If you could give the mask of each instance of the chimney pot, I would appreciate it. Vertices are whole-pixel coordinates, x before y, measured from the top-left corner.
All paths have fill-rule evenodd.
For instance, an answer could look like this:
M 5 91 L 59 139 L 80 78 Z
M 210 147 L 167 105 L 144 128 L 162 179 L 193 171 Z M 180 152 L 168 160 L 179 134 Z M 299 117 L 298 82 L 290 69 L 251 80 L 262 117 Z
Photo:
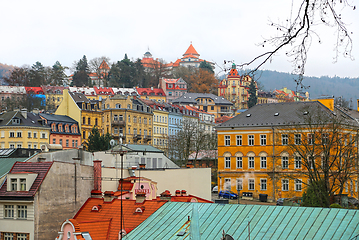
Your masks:
M 101 169 L 102 171 L 101 166 L 102 161 L 100 160 L 95 160 L 93 161 L 94 165 L 94 190 L 102 192 L 101 191 L 101 180 L 102 176 Z

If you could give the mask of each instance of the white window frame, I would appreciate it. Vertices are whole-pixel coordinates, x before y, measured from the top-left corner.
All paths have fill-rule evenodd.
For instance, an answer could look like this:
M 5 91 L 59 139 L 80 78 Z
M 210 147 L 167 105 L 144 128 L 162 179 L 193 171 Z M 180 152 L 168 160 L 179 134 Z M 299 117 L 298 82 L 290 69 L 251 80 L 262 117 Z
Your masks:
M 301 179 L 296 179 L 294 180 L 295 184 L 295 191 L 302 191 L 302 183 Z
M 255 157 L 253 156 L 248 156 L 248 168 L 250 169 L 254 169 L 255 167 Z
M 265 156 L 261 156 L 260 159 L 260 168 L 262 169 L 266 169 L 267 167 L 267 157 Z
M 248 190 L 254 191 L 255 189 L 255 179 L 253 178 L 249 178 L 248 181 Z
M 225 145 L 226 146 L 230 146 L 230 135 L 225 135 L 224 138 L 225 143 L 224 141 Z
M 297 169 L 301 169 L 302 167 L 302 158 L 299 156 L 294 156 L 294 168 Z
M 288 136 L 288 134 L 283 134 L 281 135 L 282 141 L 282 145 L 288 145 L 289 141 Z
M 282 163 L 282 169 L 288 169 L 289 167 L 289 157 L 287 156 L 283 156 L 281 157 Z
M 248 146 L 254 146 L 254 135 L 248 135 Z
M 289 191 L 289 180 L 287 179 L 282 179 L 281 183 L 282 181 L 282 191 Z
M 260 181 L 260 190 L 265 191 L 267 190 L 267 178 L 261 178 Z
M 226 169 L 230 169 L 231 167 L 231 157 L 227 156 L 226 156 L 224 160 L 225 160 L 225 164 L 224 164 Z
M 267 141 L 265 133 L 264 135 L 260 135 L 260 145 L 262 146 L 266 146 Z
M 241 178 L 237 178 L 236 181 L 236 185 L 237 191 L 243 190 L 243 179 Z
M 294 144 L 297 145 L 301 145 L 302 141 L 301 143 L 301 134 L 300 133 L 296 133 L 295 135 L 294 133 Z
M 242 146 L 242 135 L 236 135 L 236 145 L 238 146 Z
M 239 169 L 243 168 L 243 157 L 241 156 L 237 156 L 236 159 L 236 168 Z

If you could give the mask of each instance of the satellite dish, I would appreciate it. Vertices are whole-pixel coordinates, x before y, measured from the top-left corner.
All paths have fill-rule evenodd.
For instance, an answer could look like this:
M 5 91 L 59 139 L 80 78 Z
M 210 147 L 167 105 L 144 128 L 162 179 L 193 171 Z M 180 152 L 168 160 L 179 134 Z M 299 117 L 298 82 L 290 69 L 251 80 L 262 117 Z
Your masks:
M 113 148 L 115 146 L 116 142 L 116 141 L 112 139 L 111 141 L 110 139 L 110 144 Z

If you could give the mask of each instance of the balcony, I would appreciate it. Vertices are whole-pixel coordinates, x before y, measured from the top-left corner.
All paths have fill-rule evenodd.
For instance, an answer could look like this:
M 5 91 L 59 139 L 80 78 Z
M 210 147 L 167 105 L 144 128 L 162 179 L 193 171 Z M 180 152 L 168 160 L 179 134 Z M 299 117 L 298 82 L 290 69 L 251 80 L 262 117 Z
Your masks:
M 149 142 L 147 141 L 151 141 L 152 137 L 149 135 L 145 135 L 143 139 L 145 140 L 143 141 Z
M 229 109 L 220 109 L 220 113 L 230 113 L 233 112 Z
M 121 137 L 124 141 L 125 140 L 125 136 L 121 133 L 119 134 L 113 134 L 112 137 L 116 140 L 120 139 Z
M 141 139 L 141 135 L 137 134 L 134 134 L 133 137 L 133 139 L 137 141 L 137 140 Z
M 126 122 L 124 121 L 117 120 L 113 120 L 111 124 L 112 126 L 116 126 L 125 127 L 126 126 Z

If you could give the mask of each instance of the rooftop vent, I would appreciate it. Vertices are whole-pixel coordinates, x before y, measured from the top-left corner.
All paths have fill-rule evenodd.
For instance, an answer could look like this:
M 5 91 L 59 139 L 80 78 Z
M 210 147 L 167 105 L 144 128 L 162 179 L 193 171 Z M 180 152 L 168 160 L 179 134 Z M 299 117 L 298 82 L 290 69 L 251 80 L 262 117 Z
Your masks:
M 277 112 L 273 115 L 275 116 L 279 116 L 279 113 Z
M 250 117 L 252 115 L 250 113 L 246 115 L 246 117 Z
M 305 115 L 309 114 L 308 113 L 308 111 L 306 111 L 302 114 Z

